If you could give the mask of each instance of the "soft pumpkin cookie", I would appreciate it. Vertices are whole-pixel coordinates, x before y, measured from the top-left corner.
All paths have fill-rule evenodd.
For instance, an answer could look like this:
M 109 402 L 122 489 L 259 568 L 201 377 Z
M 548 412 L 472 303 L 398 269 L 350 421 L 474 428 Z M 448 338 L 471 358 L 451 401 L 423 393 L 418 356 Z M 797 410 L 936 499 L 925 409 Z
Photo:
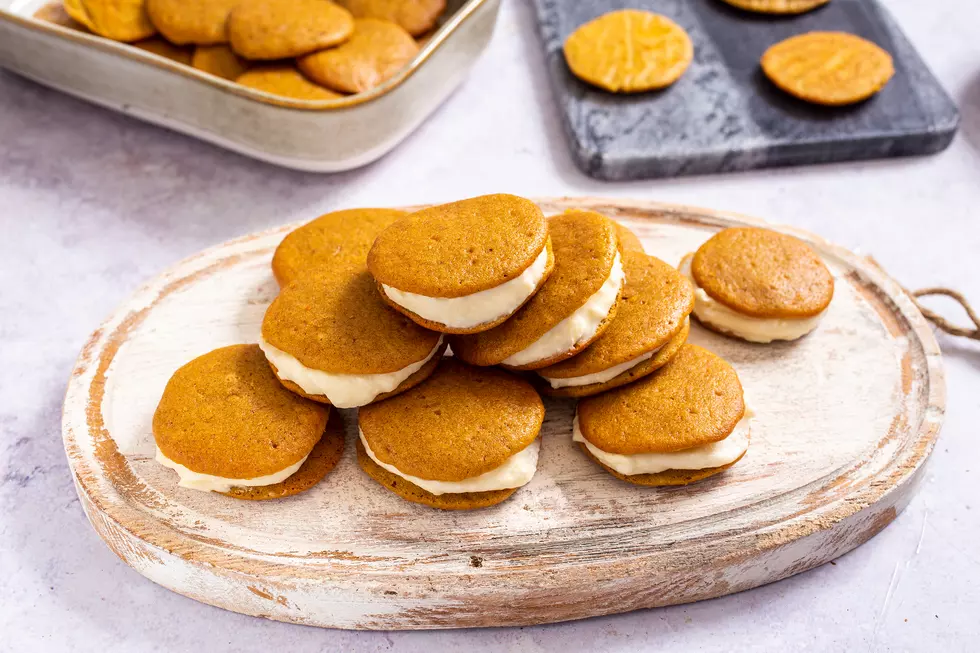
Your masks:
M 552 396 L 581 397 L 596 394 L 647 376 L 666 364 L 679 350 L 686 340 L 689 330 L 688 317 L 694 306 L 693 290 L 690 283 L 673 267 L 654 257 L 635 251 L 628 251 L 623 256 L 626 282 L 616 315 L 610 326 L 598 339 L 576 356 L 536 371 L 543 381 L 540 385 L 543 392 Z
M 630 251 L 645 252 L 642 242 L 636 234 L 628 228 L 617 221 L 613 221 L 619 243 L 620 250 L 624 252 Z
M 340 4 L 344 6 L 352 13 L 355 18 L 372 18 L 395 22 L 410 34 L 417 37 L 424 34 L 433 28 L 446 6 L 446 0 L 339 0 Z
M 663 88 L 677 81 L 687 69 L 693 58 L 693 45 L 685 30 L 665 16 L 645 11 L 625 9 L 605 14 L 579 27 L 569 36 L 564 45 L 565 58 L 572 73 L 585 82 L 612 92 L 633 93 Z
M 721 358 L 695 345 L 685 344 L 669 363 L 655 373 L 638 381 L 579 401 L 573 427 L 573 438 L 589 456 L 618 478 L 639 485 L 682 485 L 719 473 L 741 459 L 749 445 L 751 412 L 745 408 L 742 386 L 734 369 Z
M 250 68 L 248 62 L 237 55 L 225 44 L 200 45 L 195 48 L 192 59 L 191 65 L 195 68 L 222 78 L 233 81 L 245 74 Z
M 826 4 L 831 0 L 723 0 L 728 4 L 741 9 L 758 13 L 787 15 L 804 13 Z
M 716 234 L 702 245 L 695 254 L 685 256 L 679 269 L 693 282 L 695 289 L 694 314 L 702 324 L 713 330 L 752 342 L 767 343 L 777 340 L 795 340 L 816 329 L 833 296 L 835 279 L 817 253 L 801 240 L 772 230 L 746 227 L 726 229 Z
M 318 268 L 359 271 L 365 268 L 368 253 L 378 234 L 397 220 L 407 215 L 407 212 L 393 209 L 374 209 L 369 208 L 337 211 L 325 214 L 289 233 L 276 249 L 272 261 L 273 274 L 281 287 L 285 286 Z
M 232 50 L 250 60 L 271 60 L 295 57 L 338 45 L 349 39 L 354 30 L 353 18 L 348 11 L 328 0 L 242 0 L 232 8 L 228 18 L 227 31 Z
M 275 95 L 304 100 L 335 100 L 343 96 L 312 82 L 304 76 L 291 64 L 269 64 L 250 69 L 235 80 L 238 84 Z
M 482 366 L 497 365 L 523 370 L 538 369 L 571 357 L 602 335 L 615 316 L 625 277 L 614 224 L 601 214 L 589 211 L 570 211 L 548 219 L 555 262 L 554 271 L 538 292 L 508 320 L 490 330 L 454 338 L 451 344 L 454 354 L 469 363 Z
M 116 41 L 131 42 L 151 37 L 156 31 L 145 10 L 144 0 L 64 0 L 64 8 L 71 17 L 96 34 Z
M 366 270 L 355 272 L 327 268 L 305 276 L 285 287 L 265 313 L 259 344 L 277 375 L 286 387 L 306 397 L 342 408 L 358 407 L 404 391 L 419 383 L 432 373 L 446 347 L 440 334 L 425 330 L 386 306 L 380 298 L 373 280 Z
M 528 301 L 550 275 L 554 264 L 548 233 L 548 224 L 540 208 L 528 199 L 498 193 L 431 207 L 409 215 L 391 225 L 378 236 L 368 255 L 368 267 L 378 283 L 382 296 L 391 306 L 427 328 L 447 333 L 473 333 L 489 329 L 503 322 Z
M 227 42 L 226 24 L 230 10 L 242 0 L 145 0 L 147 12 L 152 23 L 167 40 L 179 45 L 195 44 L 202 45 L 218 44 Z
M 152 426 L 157 448 L 157 461 L 179 473 L 180 486 L 192 489 L 237 494 L 262 493 L 252 489 L 279 485 L 270 493 L 286 497 L 286 488 L 297 491 L 307 488 L 329 471 L 337 461 L 329 464 L 329 451 L 336 443 L 329 443 L 315 457 L 327 456 L 328 461 L 310 460 L 325 431 L 329 413 L 328 408 L 306 400 L 283 388 L 269 367 L 257 345 L 236 345 L 215 350 L 193 360 L 176 371 L 168 382 L 153 418 Z M 301 480 L 289 482 L 291 477 L 302 472 Z
M 894 74 L 893 58 L 876 44 L 855 35 L 841 32 L 811 32 L 792 37 L 770 47 L 764 54 L 761 61 L 763 72 L 780 89 L 800 99 L 822 105 L 837 106 L 850 104 L 866 100 L 883 88 Z
M 192 50 L 175 45 L 164 39 L 159 37 L 152 37 L 132 43 L 133 46 L 143 50 L 166 58 L 185 65 L 190 65 L 192 57 Z
M 365 472 L 381 484 L 407 500 L 443 509 L 471 509 L 489 506 L 503 501 L 531 479 L 536 469 L 539 450 L 538 435 L 546 412 L 540 398 L 528 382 L 502 370 L 472 367 L 446 357 L 427 381 L 395 397 L 360 409 L 358 459 Z
M 33 18 L 83 32 L 89 32 L 88 28 L 71 17 L 66 10 L 62 1 L 50 2 L 37 9 L 33 14 Z
M 404 68 L 418 53 L 419 47 L 411 35 L 398 25 L 390 21 L 374 19 L 359 19 L 354 22 L 354 33 L 348 41 L 337 47 L 313 53 L 297 60 L 300 70 L 311 79 L 329 88 L 345 93 L 358 93 L 367 91 L 381 84 Z

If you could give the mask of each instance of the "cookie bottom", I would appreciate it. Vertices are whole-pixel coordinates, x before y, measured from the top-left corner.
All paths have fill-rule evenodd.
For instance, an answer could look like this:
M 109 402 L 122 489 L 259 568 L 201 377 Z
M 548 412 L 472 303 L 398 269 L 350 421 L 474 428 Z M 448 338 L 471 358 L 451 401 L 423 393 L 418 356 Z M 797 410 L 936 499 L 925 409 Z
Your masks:
M 609 467 L 600 461 L 580 441 L 579 445 L 582 450 L 590 459 L 612 475 L 619 479 L 636 485 L 653 487 L 668 486 L 684 486 L 705 479 L 723 472 L 738 462 L 745 455 L 744 453 L 731 463 L 722 466 L 697 470 L 666 470 L 662 472 L 650 474 L 624 475 Z
M 408 501 L 444 510 L 469 510 L 483 508 L 499 504 L 516 492 L 518 488 L 482 492 L 462 493 L 451 493 L 435 495 L 384 469 L 368 456 L 359 438 L 356 446 L 358 463 L 366 474 L 381 485 Z

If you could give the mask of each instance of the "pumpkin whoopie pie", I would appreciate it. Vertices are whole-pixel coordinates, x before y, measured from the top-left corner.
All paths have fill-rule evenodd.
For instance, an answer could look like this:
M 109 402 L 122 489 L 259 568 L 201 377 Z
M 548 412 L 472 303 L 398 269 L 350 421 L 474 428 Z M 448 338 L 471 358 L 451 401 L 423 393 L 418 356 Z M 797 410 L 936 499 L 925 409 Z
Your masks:
M 592 395 L 632 382 L 652 373 L 664 365 L 681 349 L 689 332 L 689 317 L 694 305 L 693 290 L 690 283 L 673 267 L 654 257 L 635 251 L 627 251 L 624 255 L 626 282 L 615 319 L 606 331 L 588 347 L 572 358 L 536 371 L 543 381 L 539 386 L 546 395 L 568 397 L 580 397 Z
M 225 44 L 218 44 L 214 45 L 200 45 L 195 48 L 191 62 L 192 67 L 225 79 L 234 81 L 248 71 L 250 67 L 249 63 L 237 55 Z
M 227 35 L 232 48 L 239 55 L 251 60 L 274 60 L 295 57 L 338 45 L 349 39 L 354 29 L 353 18 L 347 10 L 328 0 L 240 0 L 230 11 L 227 23 Z
M 619 242 L 619 247 L 622 252 L 632 251 L 645 252 L 642 242 L 636 234 L 618 221 L 613 221 Z
M 325 214 L 287 234 L 275 251 L 272 261 L 273 273 L 280 286 L 284 287 L 312 270 L 325 267 L 337 270 L 361 270 L 365 268 L 368 252 L 378 234 L 394 222 L 409 213 L 393 209 L 377 209 L 367 208 L 336 211 Z
M 226 27 L 228 16 L 231 10 L 241 0 L 146 0 L 146 10 L 150 20 L 159 32 L 169 41 L 177 45 L 195 44 L 206 45 L 226 43 L 228 41 Z
M 362 406 L 408 389 L 422 381 L 434 371 L 446 347 L 440 334 L 422 328 L 384 304 L 369 273 L 328 269 L 308 275 L 286 286 L 265 313 L 259 344 L 276 374 L 287 388 L 310 399 L 342 408 Z
M 368 267 L 378 284 L 381 295 L 388 304 L 426 328 L 446 333 L 473 333 L 487 330 L 505 321 L 530 299 L 551 273 L 554 263 L 548 231 L 548 223 L 539 207 L 528 199 L 498 193 L 431 207 L 411 214 L 391 225 L 378 236 L 368 255 Z
M 579 401 L 573 427 L 573 438 L 588 456 L 616 477 L 634 484 L 647 486 L 684 485 L 719 473 L 735 464 L 745 453 L 749 445 L 751 412 L 745 406 L 742 387 L 734 369 L 723 359 L 695 345 L 685 344 L 669 363 L 655 373 L 638 381 Z
M 430 378 L 421 384 L 397 396 L 359 409 L 358 463 L 369 476 L 404 499 L 442 509 L 463 510 L 490 506 L 501 502 L 531 480 L 536 469 L 539 450 L 538 436 L 545 412 L 541 399 L 529 383 L 503 370 L 472 367 L 452 358 L 444 358 Z
M 157 448 L 156 461 L 178 473 L 180 486 L 203 491 L 212 491 L 247 499 L 281 498 L 310 488 L 335 466 L 343 449 L 343 431 L 327 427 L 330 408 L 302 398 L 284 388 L 272 372 L 257 345 L 235 345 L 212 351 L 189 362 L 175 372 L 167 384 L 152 423 Z
M 795 340 L 815 330 L 834 295 L 834 277 L 816 252 L 801 240 L 772 230 L 746 227 L 724 229 L 708 240 L 692 255 L 685 256 L 680 265 L 681 272 L 690 278 L 695 287 L 694 315 L 705 326 L 715 331 L 756 343 L 769 343 L 776 340 Z
M 482 366 L 501 365 L 513 369 L 527 370 L 541 368 L 571 357 L 597 339 L 612 322 L 624 284 L 624 273 L 614 223 L 599 213 L 588 211 L 570 211 L 548 219 L 555 260 L 554 272 L 535 295 L 506 322 L 487 331 L 454 338 L 451 344 L 454 354 L 469 363 Z

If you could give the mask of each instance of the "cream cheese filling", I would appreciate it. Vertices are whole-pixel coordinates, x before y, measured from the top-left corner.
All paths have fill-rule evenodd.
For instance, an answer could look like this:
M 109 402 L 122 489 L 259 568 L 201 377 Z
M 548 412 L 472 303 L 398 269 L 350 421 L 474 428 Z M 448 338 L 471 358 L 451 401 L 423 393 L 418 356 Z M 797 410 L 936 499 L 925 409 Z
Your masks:
M 297 462 L 276 473 L 248 479 L 234 479 L 195 472 L 169 458 L 157 447 L 155 458 L 158 463 L 176 471 L 179 477 L 178 486 L 201 491 L 227 492 L 236 487 L 258 487 L 272 485 L 282 482 L 298 471 L 307 459 L 308 455 Z
M 770 343 L 776 340 L 790 341 L 798 339 L 814 330 L 819 324 L 825 312 L 809 318 L 759 318 L 740 313 L 711 298 L 695 281 L 691 268 L 693 255 L 688 253 L 681 262 L 680 270 L 692 283 L 695 289 L 695 304 L 693 312 L 698 319 L 718 329 L 748 341 L 758 343 Z
M 651 358 L 663 347 L 660 347 L 628 361 L 595 373 L 575 377 L 561 378 L 548 377 L 539 375 L 555 389 L 570 387 L 576 387 L 607 382 L 630 369 Z
M 426 320 L 452 328 L 466 329 L 493 322 L 516 311 L 535 291 L 545 274 L 548 262 L 548 248 L 545 247 L 530 266 L 520 275 L 498 286 L 457 298 L 445 298 L 431 297 L 400 290 L 381 283 L 383 291 L 387 297 L 397 304 Z
M 363 432 L 359 428 L 359 437 L 367 455 L 382 468 L 435 495 L 474 492 L 484 492 L 521 487 L 530 481 L 536 470 L 540 445 L 540 438 L 535 439 L 530 445 L 513 455 L 497 468 L 478 476 L 455 482 L 424 479 L 403 473 L 394 466 L 383 462 L 378 459 L 365 439 Z
M 260 336 L 258 343 L 267 358 L 276 368 L 279 378 L 295 383 L 308 395 L 324 395 L 332 405 L 338 408 L 351 408 L 367 405 L 380 395 L 394 390 L 435 356 L 443 342 L 444 336 L 440 336 L 434 348 L 424 359 L 392 373 L 372 374 L 342 374 L 330 373 L 305 367 L 300 361 L 291 355 L 273 346 Z
M 503 360 L 502 364 L 517 367 L 548 359 L 572 349 L 582 342 L 590 340 L 595 334 L 599 326 L 608 316 L 616 301 L 624 282 L 625 276 L 620 255 L 617 251 L 609 275 L 598 291 L 591 296 L 580 308 L 564 319 L 526 348 Z
M 582 443 L 593 456 L 605 465 L 619 473 L 627 476 L 658 473 L 672 469 L 685 470 L 699 470 L 723 466 L 738 460 L 746 451 L 749 445 L 750 421 L 753 414 L 746 405 L 745 413 L 732 432 L 723 440 L 694 448 L 670 453 L 649 453 L 626 455 L 606 452 L 588 442 L 581 433 L 577 412 L 573 422 L 573 441 Z

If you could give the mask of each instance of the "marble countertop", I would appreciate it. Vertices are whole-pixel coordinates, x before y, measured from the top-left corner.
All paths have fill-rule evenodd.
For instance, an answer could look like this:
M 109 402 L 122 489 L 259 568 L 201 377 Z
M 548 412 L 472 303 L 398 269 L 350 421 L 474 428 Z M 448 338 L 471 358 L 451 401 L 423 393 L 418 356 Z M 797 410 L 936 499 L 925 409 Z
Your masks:
M 728 209 L 808 229 L 875 258 L 907 287 L 951 285 L 980 303 L 980 214 L 980 39 L 976 38 L 973 0 L 894 0 L 887 4 L 962 109 L 963 129 L 951 147 L 936 157 L 781 170 L 656 182 L 602 183 L 586 178 L 572 165 L 550 95 L 529 7 L 521 1 L 506 1 L 493 44 L 460 90 L 406 142 L 382 161 L 351 173 L 323 176 L 281 170 L 115 114 L 0 71 L 0 519 L 0 651 L 163 651 L 330 650 L 427 651 L 451 649 L 558 651 L 663 649 L 713 651 L 781 650 L 974 651 L 980 630 L 980 443 L 980 344 L 939 337 L 947 360 L 948 418 L 921 491 L 904 513 L 872 541 L 829 565 L 760 589 L 697 604 L 543 627 L 418 633 L 359 633 L 321 630 L 265 621 L 202 605 L 159 587 L 124 565 L 99 539 L 80 510 L 65 460 L 60 433 L 61 402 L 68 374 L 83 342 L 107 314 L 145 280 L 190 253 L 241 234 L 341 207 L 429 202 L 503 191 L 526 195 L 603 195 L 661 200 Z M 949 304 L 935 303 L 961 321 L 966 319 Z

